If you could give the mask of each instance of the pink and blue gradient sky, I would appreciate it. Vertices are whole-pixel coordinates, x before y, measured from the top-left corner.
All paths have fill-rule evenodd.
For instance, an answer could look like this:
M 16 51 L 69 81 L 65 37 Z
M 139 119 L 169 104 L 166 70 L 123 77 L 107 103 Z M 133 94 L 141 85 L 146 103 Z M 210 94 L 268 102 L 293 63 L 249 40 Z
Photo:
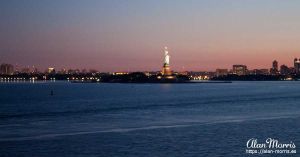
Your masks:
M 231 68 L 232 64 L 245 64 L 252 68 L 270 68 L 272 60 L 276 59 L 281 64 L 292 66 L 293 59 L 300 56 L 300 1 L 295 0 L 178 0 L 66 0 L 0 0 L 0 62 L 30 66 L 34 65 L 42 70 L 50 65 L 58 68 L 76 68 L 97 69 L 101 71 L 118 71 L 161 70 L 163 58 L 163 47 L 168 46 L 170 51 L 172 68 L 176 70 L 214 70 L 218 68 Z

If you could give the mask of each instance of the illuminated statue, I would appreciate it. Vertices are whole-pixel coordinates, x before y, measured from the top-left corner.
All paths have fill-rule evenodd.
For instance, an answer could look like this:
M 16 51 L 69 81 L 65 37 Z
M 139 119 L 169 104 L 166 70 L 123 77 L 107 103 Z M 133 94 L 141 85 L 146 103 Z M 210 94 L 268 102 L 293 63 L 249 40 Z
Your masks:
M 167 47 L 165 47 L 164 52 L 165 52 L 164 61 L 164 65 L 169 65 L 170 63 L 170 56 L 169 56 Z
M 169 65 L 170 65 L 170 58 L 167 47 L 165 47 L 164 50 L 164 63 L 162 71 L 162 74 L 165 76 L 171 76 L 172 74 L 172 72 Z

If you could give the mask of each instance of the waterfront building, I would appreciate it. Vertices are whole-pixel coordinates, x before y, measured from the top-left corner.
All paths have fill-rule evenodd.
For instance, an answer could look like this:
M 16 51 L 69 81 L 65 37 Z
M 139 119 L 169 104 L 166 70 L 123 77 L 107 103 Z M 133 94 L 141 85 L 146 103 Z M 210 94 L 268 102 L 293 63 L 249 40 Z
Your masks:
M 287 75 L 291 74 L 291 69 L 287 66 L 285 65 L 281 65 L 280 68 L 280 74 L 283 75 Z
M 295 58 L 294 61 L 294 69 L 296 74 L 299 74 L 300 72 L 300 57 L 299 59 Z
M 50 67 L 47 69 L 47 73 L 51 74 L 55 73 L 55 68 Z
M 57 73 L 64 74 L 68 74 L 68 71 L 64 68 L 63 68 Z
M 245 65 L 233 65 L 233 70 L 232 68 L 233 74 L 235 74 L 241 76 L 242 75 L 246 75 L 247 73 L 247 66 Z
M 126 72 L 116 72 L 112 73 L 112 75 L 128 75 L 130 73 Z
M 270 74 L 274 75 L 278 75 L 279 74 L 278 63 L 275 59 L 272 64 L 272 68 L 270 70 Z
M 38 69 L 33 65 L 31 70 L 30 73 L 35 74 L 39 73 L 38 72 Z
M 216 69 L 216 76 L 218 77 L 219 76 L 223 76 L 228 75 L 228 69 Z
M 268 75 L 269 73 L 269 69 L 254 69 L 248 72 L 252 75 Z
M 26 74 L 30 74 L 30 68 L 29 67 L 25 67 L 21 69 L 21 73 Z
M 14 71 L 14 66 L 10 64 L 1 64 L 0 67 L 0 74 L 5 75 L 13 75 Z
M 80 70 L 78 69 L 71 69 L 67 70 L 68 75 L 69 74 L 73 74 L 71 75 L 75 74 L 79 74 L 80 72 Z

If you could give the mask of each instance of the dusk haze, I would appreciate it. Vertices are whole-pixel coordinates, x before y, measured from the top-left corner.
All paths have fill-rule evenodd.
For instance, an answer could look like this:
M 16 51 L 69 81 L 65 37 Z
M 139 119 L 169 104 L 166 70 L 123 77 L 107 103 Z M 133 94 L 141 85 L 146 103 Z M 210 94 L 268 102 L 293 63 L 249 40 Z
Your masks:
M 270 68 L 272 61 L 276 59 L 281 64 L 293 66 L 293 58 L 300 58 L 300 22 L 299 18 L 300 12 L 300 1 L 292 0 L 228 0 L 224 1 L 216 0 L 153 0 L 149 1 L 131 0 L 40 0 L 0 0 L 0 63 L 8 63 L 21 66 L 35 66 L 42 71 L 49 67 L 54 67 L 58 69 L 65 68 L 94 69 L 105 72 L 124 71 L 157 71 L 161 70 L 163 54 L 163 47 L 168 46 L 172 59 L 172 69 L 178 71 L 198 70 L 207 71 L 213 71 L 218 68 L 231 68 L 233 64 L 246 64 L 250 69 L 259 68 Z

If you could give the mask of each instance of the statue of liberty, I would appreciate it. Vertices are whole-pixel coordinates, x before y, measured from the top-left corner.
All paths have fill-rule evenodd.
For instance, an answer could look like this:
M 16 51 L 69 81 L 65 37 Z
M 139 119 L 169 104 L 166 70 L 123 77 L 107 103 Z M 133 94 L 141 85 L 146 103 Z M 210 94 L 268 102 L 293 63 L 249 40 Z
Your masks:
M 165 52 L 164 61 L 164 65 L 167 65 L 167 67 L 170 63 L 170 57 L 168 53 L 168 49 L 169 48 L 165 47 L 164 52 Z
M 162 73 L 164 76 L 171 76 L 172 74 L 172 72 L 169 65 L 170 65 L 170 58 L 169 54 L 168 49 L 166 46 L 164 49 L 164 61 Z

